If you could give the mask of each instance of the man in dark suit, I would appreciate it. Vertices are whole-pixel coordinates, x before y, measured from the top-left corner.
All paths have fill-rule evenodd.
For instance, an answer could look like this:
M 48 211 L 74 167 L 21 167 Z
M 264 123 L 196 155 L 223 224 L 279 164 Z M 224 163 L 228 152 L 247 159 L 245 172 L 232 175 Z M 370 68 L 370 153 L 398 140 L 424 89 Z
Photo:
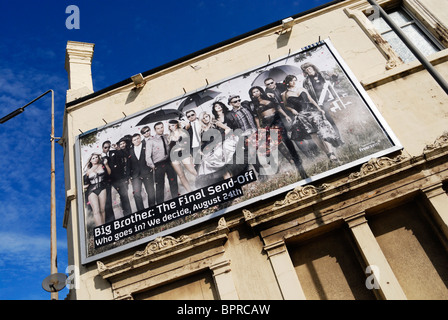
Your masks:
M 141 135 L 137 133 L 132 136 L 133 149 L 131 147 L 130 155 L 130 159 L 131 179 L 133 190 L 134 199 L 136 204 L 137 210 L 139 211 L 144 209 L 144 205 L 142 195 L 142 183 L 145 187 L 145 190 L 147 194 L 148 198 L 148 206 L 150 207 L 155 205 L 155 199 L 154 180 L 153 169 L 147 166 L 145 158 L 146 158 L 146 150 L 147 146 L 143 146 L 141 139 Z
M 155 133 L 156 133 L 146 146 L 146 162 L 149 167 L 154 169 L 154 177 L 156 189 L 156 197 L 157 205 L 165 201 L 165 176 L 167 176 L 170 187 L 171 197 L 172 198 L 178 197 L 178 190 L 177 175 L 171 163 L 170 156 L 170 150 L 167 135 L 164 135 L 164 126 L 162 122 L 159 122 L 154 125 Z
M 130 176 L 130 149 L 128 143 L 125 139 L 120 139 L 117 145 L 113 145 L 115 150 L 109 150 L 109 166 L 111 170 L 110 179 L 111 185 L 117 192 L 119 194 L 121 206 L 123 211 L 123 215 L 126 216 L 132 213 L 128 193 L 128 183 Z

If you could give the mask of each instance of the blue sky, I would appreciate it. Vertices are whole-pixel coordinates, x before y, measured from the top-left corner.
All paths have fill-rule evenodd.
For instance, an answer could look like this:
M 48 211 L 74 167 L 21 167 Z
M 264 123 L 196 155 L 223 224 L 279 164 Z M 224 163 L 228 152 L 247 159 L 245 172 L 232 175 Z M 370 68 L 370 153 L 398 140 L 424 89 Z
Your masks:
M 32 0 L 18 1 L 3 0 L 0 5 L 0 118 L 13 111 L 51 88 L 55 91 L 55 136 L 61 136 L 68 77 L 64 68 L 66 44 L 68 40 L 96 43 L 92 67 L 94 90 L 99 90 L 115 83 L 213 45 L 328 2 L 327 0 L 260 0 L 255 2 L 246 0 L 207 1 L 135 1 L 101 0 L 79 1 L 48 0 L 36 1 Z M 42 280 L 50 274 L 50 119 L 51 95 L 47 95 L 27 108 L 25 112 L 0 126 L 0 300 L 50 300 L 50 295 L 41 288 Z M 58 271 L 65 274 L 67 266 L 67 236 L 62 224 L 65 201 L 65 191 L 62 147 L 56 144 L 56 180 L 58 256 Z M 80 13 L 80 29 L 66 29 L 66 8 L 70 5 L 78 6 Z M 66 288 L 58 296 L 63 300 L 68 292 Z

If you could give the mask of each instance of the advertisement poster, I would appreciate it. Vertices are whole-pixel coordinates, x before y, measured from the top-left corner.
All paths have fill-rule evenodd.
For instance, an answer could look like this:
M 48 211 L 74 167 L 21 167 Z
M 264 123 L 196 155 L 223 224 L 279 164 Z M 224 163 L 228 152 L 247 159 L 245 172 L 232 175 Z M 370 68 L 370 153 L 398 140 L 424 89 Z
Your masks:
M 402 148 L 362 88 L 327 39 L 275 61 L 208 86 L 203 90 L 183 95 L 165 103 L 80 135 L 77 142 L 78 183 L 82 201 L 80 213 L 83 263 L 89 262 L 229 212 L 247 206 L 260 199 L 286 192 L 297 186 L 309 183 Z

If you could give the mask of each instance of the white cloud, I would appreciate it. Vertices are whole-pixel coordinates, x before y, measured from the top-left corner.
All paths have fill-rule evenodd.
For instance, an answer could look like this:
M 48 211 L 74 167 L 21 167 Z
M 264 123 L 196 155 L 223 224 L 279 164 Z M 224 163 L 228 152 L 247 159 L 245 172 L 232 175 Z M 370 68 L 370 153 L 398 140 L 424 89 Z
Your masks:
M 10 232 L 0 232 L 0 270 L 4 268 L 10 268 L 15 265 L 18 272 L 27 272 L 43 270 L 49 270 L 50 262 L 50 237 L 42 236 L 30 236 L 25 234 Z M 60 240 L 58 243 L 58 249 L 66 250 L 66 244 Z
M 43 279 L 49 275 L 51 270 L 50 257 L 50 237 L 40 235 L 38 236 L 33 236 L 22 233 L 9 232 L 0 232 L 0 275 L 0 300 L 18 299 L 24 299 L 37 300 L 49 298 L 49 294 L 44 291 L 41 286 Z M 58 255 L 67 253 L 67 246 L 63 241 L 58 241 Z M 58 272 L 65 272 L 65 266 L 58 264 Z M 60 296 L 64 297 L 61 291 Z

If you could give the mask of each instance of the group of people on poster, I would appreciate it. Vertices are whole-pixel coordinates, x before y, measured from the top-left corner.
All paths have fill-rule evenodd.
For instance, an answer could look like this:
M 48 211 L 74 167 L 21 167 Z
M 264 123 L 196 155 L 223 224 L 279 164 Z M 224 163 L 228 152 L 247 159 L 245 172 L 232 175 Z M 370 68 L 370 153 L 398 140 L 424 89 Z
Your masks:
M 258 173 L 259 179 L 266 179 L 263 172 L 266 162 L 259 159 L 260 152 L 268 157 L 275 148 L 296 169 L 302 180 L 308 177 L 303 165 L 299 150 L 306 156 L 313 157 L 318 152 L 323 152 L 331 162 L 339 162 L 335 150 L 343 144 L 337 125 L 331 115 L 329 101 L 335 98 L 335 93 L 331 83 L 335 81 L 337 75 L 330 75 L 319 71 L 315 65 L 306 62 L 301 67 L 305 77 L 302 88 L 298 86 L 296 75 L 287 75 L 281 83 L 271 78 L 264 79 L 264 88 L 257 86 L 251 87 L 248 92 L 250 100 L 243 101 L 239 95 L 230 95 L 226 101 L 215 101 L 211 103 L 211 112 L 203 111 L 197 113 L 195 108 L 184 111 L 186 119 L 182 120 L 172 119 L 165 122 L 158 122 L 150 126 L 146 125 L 138 132 L 122 137 L 118 142 L 102 141 L 102 154 L 93 153 L 87 162 L 83 173 L 87 201 L 91 208 L 96 227 L 114 219 L 112 189 L 119 194 L 121 208 L 124 216 L 132 214 L 131 200 L 137 211 L 145 209 L 145 201 L 149 207 L 179 196 L 179 182 L 187 193 L 244 172 L 250 165 Z M 170 196 L 165 191 L 165 183 L 169 184 Z M 128 193 L 130 184 L 132 188 L 132 196 Z M 271 168 L 275 159 L 270 158 Z M 169 134 L 165 134 L 166 124 Z M 251 150 L 259 151 L 251 155 Z M 306 140 L 307 145 L 300 143 Z

